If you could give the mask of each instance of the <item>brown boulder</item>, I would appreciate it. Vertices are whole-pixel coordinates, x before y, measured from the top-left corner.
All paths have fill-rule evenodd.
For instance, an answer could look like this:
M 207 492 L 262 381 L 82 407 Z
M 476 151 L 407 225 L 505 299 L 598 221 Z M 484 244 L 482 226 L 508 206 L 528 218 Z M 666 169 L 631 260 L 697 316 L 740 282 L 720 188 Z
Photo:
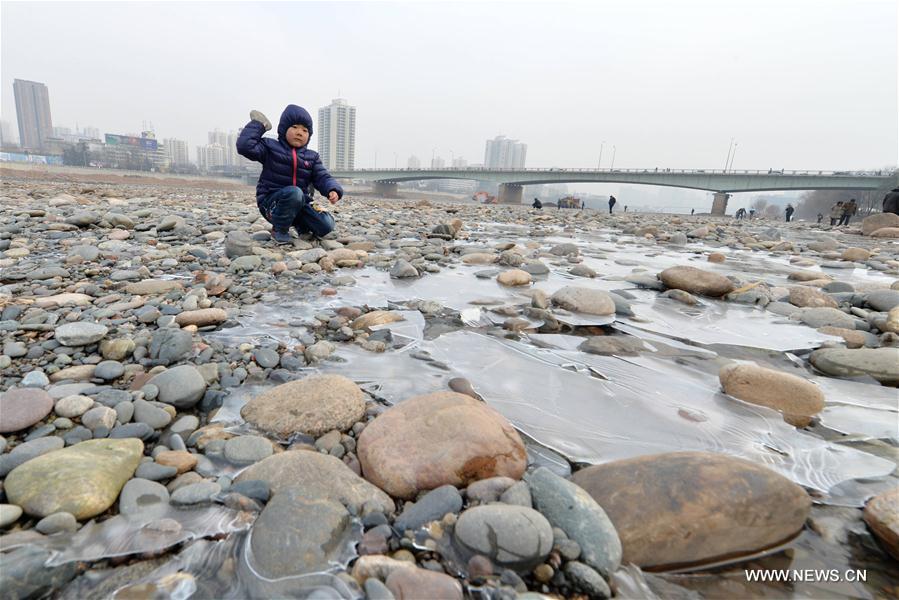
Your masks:
M 388 409 L 368 425 L 359 437 L 357 452 L 365 478 L 397 498 L 411 498 L 419 491 L 433 489 L 446 484 L 464 487 L 474 481 L 496 476 L 504 476 L 519 479 L 526 469 L 527 455 L 519 434 L 503 416 L 483 403 L 465 395 L 453 392 L 438 392 L 411 398 Z
M 678 289 L 695 294 L 716 297 L 720 297 L 733 291 L 736 287 L 733 282 L 723 275 L 706 271 L 691 266 L 676 266 L 663 270 L 659 277 L 668 288 Z
M 807 426 L 812 416 L 820 412 L 824 406 L 824 395 L 816 385 L 800 377 L 787 373 L 750 364 L 729 364 L 719 370 L 719 380 L 726 393 L 741 400 L 754 404 L 770 407 L 783 413 L 785 421 L 796 426 Z
M 899 228 L 899 215 L 891 213 L 881 213 L 866 217 L 862 222 L 862 229 L 863 235 L 869 235 L 878 230 L 884 228 Z
M 869 259 L 871 255 L 871 252 L 863 248 L 851 247 L 844 250 L 841 255 L 841 260 L 863 262 Z
M 899 486 L 880 494 L 871 499 L 865 507 L 863 515 L 864 520 L 885 548 L 895 559 L 899 561 Z
M 294 486 L 301 488 L 310 496 L 351 506 L 358 512 L 366 502 L 375 503 L 383 513 L 394 513 L 395 506 L 390 497 L 372 484 L 358 476 L 340 460 L 332 456 L 312 451 L 294 450 L 273 455 L 247 468 L 236 478 L 235 482 L 254 480 L 266 481 L 274 494 Z
M 425 598 L 432 600 L 463 600 L 462 587 L 456 579 L 448 575 L 419 568 L 413 569 L 398 569 L 394 571 L 387 577 L 386 585 L 396 600 L 417 600 Z
M 241 410 L 242 417 L 248 422 L 265 431 L 285 437 L 298 432 L 317 437 L 334 429 L 345 431 L 362 418 L 365 412 L 365 398 L 361 389 L 351 380 L 339 375 L 314 375 L 301 380 L 285 383 L 267 391 L 249 401 Z
M 531 284 L 531 276 L 528 272 L 518 269 L 509 269 L 511 270 L 504 271 L 497 275 L 497 282 L 506 286 L 521 286 Z
M 795 306 L 800 307 L 823 307 L 838 308 L 839 304 L 830 296 L 826 293 L 812 287 L 804 286 L 794 286 L 789 289 L 789 302 Z
M 748 554 L 774 546 L 790 538 L 801 530 L 809 513 L 811 500 L 801 487 L 769 469 L 735 457 L 701 452 L 680 452 L 640 457 L 589 467 L 576 473 L 572 480 L 587 491 L 605 511 L 619 534 L 623 548 L 622 564 L 633 563 L 644 569 L 714 562 L 723 558 Z
M 351 324 L 351 328 L 355 330 L 360 330 L 367 329 L 371 327 L 405 320 L 403 316 L 397 312 L 379 310 L 369 312 L 355 319 Z
M 892 239 L 899 238 L 899 227 L 884 227 L 886 228 L 881 228 L 875 231 L 870 234 L 871 237 L 880 238 L 887 238 Z

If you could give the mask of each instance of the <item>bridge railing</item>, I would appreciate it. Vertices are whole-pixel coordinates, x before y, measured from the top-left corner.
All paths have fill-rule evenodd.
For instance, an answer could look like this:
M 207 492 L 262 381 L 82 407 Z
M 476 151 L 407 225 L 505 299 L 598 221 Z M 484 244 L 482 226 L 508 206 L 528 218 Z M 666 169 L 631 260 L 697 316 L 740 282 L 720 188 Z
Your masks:
M 467 167 L 463 168 L 447 167 L 439 168 L 400 168 L 386 169 L 372 168 L 354 169 L 346 172 L 359 173 L 407 172 L 412 173 L 437 171 L 451 173 L 469 173 L 473 172 L 496 173 L 519 173 L 523 172 L 544 173 L 595 173 L 610 174 L 614 173 L 635 174 L 670 174 L 703 175 L 707 174 L 722 175 L 763 175 L 848 176 L 857 177 L 861 176 L 880 177 L 895 175 L 896 171 L 883 170 L 869 171 L 838 171 L 816 170 L 772 170 L 690 169 L 671 169 L 667 168 L 639 169 L 635 168 L 617 169 L 539 168 L 502 169 L 479 167 Z

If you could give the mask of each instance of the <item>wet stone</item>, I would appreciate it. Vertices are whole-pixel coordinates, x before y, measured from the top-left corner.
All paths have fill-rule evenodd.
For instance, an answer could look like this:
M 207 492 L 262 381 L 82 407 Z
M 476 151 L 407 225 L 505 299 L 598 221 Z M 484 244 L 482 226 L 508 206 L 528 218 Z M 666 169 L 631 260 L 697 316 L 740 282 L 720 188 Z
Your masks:
M 83 346 L 94 343 L 102 339 L 106 335 L 108 331 L 107 327 L 95 323 L 83 322 L 76 322 L 59 326 L 55 330 L 55 339 L 61 344 L 65 346 Z
M 217 483 L 205 481 L 201 481 L 180 487 L 171 494 L 171 501 L 173 504 L 186 505 L 192 505 L 210 501 L 221 492 L 221 486 Z
M 39 532 L 45 535 L 53 535 L 57 533 L 78 531 L 78 522 L 72 514 L 67 512 L 59 512 L 47 516 L 42 519 L 35 525 L 35 529 Z
M 522 572 L 528 571 L 545 559 L 552 548 L 553 537 L 551 525 L 540 513 L 530 508 L 495 504 L 471 508 L 462 513 L 455 525 L 454 534 L 457 541 L 469 551 L 486 556 L 500 566 L 515 569 Z
M 123 488 L 119 497 L 118 507 L 121 514 L 139 514 L 149 509 L 157 509 L 168 505 L 170 495 L 167 489 L 162 485 L 154 481 L 140 478 L 134 478 L 127 482 Z
M 407 504 L 403 511 L 397 518 L 395 522 L 395 528 L 400 532 L 410 529 L 417 529 L 432 521 L 441 520 L 446 513 L 458 513 L 462 506 L 462 497 L 454 486 L 446 485 L 437 488 L 425 494 L 422 498 L 413 504 Z
M 271 442 L 266 438 L 259 436 L 248 436 L 237 436 L 226 441 L 224 445 L 224 457 L 232 463 L 243 464 L 257 462 L 273 454 L 273 448 Z
M 41 420 L 48 415 L 53 408 L 53 399 L 48 393 L 38 389 L 30 388 L 14 388 L 8 390 L 0 395 L 0 433 L 16 432 L 28 428 Z

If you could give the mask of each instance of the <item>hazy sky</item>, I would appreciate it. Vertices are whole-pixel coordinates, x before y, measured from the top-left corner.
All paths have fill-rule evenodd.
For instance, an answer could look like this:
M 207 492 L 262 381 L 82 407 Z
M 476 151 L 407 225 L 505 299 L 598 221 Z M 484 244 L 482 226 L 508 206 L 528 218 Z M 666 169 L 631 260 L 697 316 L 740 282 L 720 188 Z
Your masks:
M 298 103 L 314 114 L 339 94 L 357 108 L 357 167 L 386 166 L 404 166 L 411 153 L 427 164 L 433 153 L 482 163 L 486 139 L 502 134 L 528 143 L 527 167 L 595 167 L 604 140 L 603 165 L 608 167 L 614 144 L 617 167 L 723 168 L 731 137 L 738 142 L 734 168 L 843 169 L 873 168 L 897 164 L 897 1 L 609 1 L 586 3 L 66 3 L 4 2 L 0 6 L 2 42 L 2 117 L 17 132 L 12 85 L 16 77 L 48 84 L 54 126 L 92 125 L 111 133 L 139 132 L 143 121 L 152 121 L 158 137 L 186 138 L 194 149 L 212 128 L 235 129 L 246 123 L 249 109 L 258 108 L 276 122 L 286 103 Z

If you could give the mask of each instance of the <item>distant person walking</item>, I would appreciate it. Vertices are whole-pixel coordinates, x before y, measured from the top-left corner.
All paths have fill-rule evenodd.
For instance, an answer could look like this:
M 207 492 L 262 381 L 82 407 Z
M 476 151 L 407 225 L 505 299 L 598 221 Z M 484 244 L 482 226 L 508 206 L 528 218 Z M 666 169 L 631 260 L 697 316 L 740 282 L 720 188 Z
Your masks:
M 755 209 L 750 209 L 749 212 L 749 216 L 750 220 L 754 219 L 754 218 L 756 211 Z
M 746 216 L 746 209 L 741 207 L 741 208 L 737 210 L 735 214 L 735 218 L 738 220 L 743 220 Z
M 792 204 L 788 204 L 785 210 L 785 212 L 786 222 L 790 222 L 792 218 L 792 216 L 795 210 Z
M 695 208 L 691 208 L 691 216 L 693 216 L 695 212 Z
M 532 206 L 535 209 L 542 209 L 542 203 L 539 199 L 535 197 Z
M 884 213 L 891 213 L 899 215 L 899 187 L 896 187 L 886 194 L 883 200 L 882 209 Z
M 608 203 L 609 209 L 609 213 L 612 214 L 614 205 L 617 203 L 617 199 L 612 195 L 610 195 Z
M 843 206 L 842 216 L 839 224 L 842 225 L 848 226 L 850 220 L 857 212 L 858 207 L 854 198 L 852 198 L 848 203 Z
M 842 218 L 843 205 L 843 201 L 839 201 L 833 205 L 830 211 L 830 225 L 835 226 Z
M 625 205 L 624 208 L 624 213 L 627 213 L 628 209 L 628 205 Z
M 823 215 L 822 213 L 818 213 L 817 216 L 817 223 L 820 224 L 822 223 L 823 219 Z

